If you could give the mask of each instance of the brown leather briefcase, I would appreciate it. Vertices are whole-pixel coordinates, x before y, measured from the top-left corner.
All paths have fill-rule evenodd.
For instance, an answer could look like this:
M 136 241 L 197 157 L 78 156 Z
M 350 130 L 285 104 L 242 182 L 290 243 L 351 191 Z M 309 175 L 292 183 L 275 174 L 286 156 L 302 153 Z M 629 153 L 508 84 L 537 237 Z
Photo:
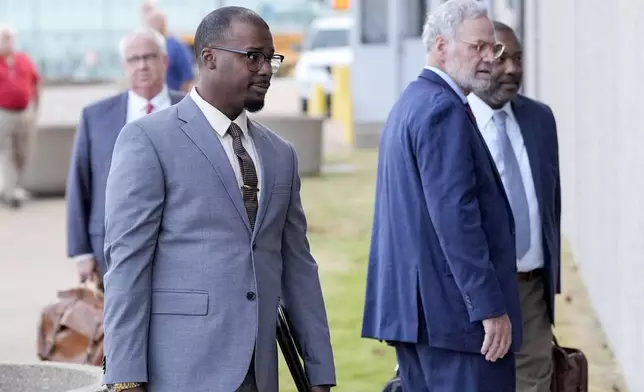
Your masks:
M 554 370 L 551 385 L 551 392 L 588 392 L 588 365 L 587 358 L 581 350 L 567 347 L 563 347 L 559 345 L 555 337 L 553 340 L 553 350 Z
M 59 292 L 57 301 L 47 306 L 43 310 L 38 324 L 37 351 L 38 356 L 41 360 L 84 364 L 100 366 L 103 358 L 103 293 L 97 288 L 92 288 L 86 285 L 79 287 Z

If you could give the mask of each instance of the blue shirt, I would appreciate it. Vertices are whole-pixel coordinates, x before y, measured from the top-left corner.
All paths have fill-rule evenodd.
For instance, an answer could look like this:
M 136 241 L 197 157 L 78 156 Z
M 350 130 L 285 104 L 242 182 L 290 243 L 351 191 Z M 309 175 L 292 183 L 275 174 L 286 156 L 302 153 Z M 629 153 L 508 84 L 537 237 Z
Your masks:
M 194 77 L 193 72 L 193 65 L 192 56 L 186 45 L 179 41 L 173 37 L 168 37 L 166 40 L 166 45 L 169 63 L 166 75 L 166 83 L 169 88 L 175 90 L 181 90 L 181 85 L 187 81 L 192 81 Z

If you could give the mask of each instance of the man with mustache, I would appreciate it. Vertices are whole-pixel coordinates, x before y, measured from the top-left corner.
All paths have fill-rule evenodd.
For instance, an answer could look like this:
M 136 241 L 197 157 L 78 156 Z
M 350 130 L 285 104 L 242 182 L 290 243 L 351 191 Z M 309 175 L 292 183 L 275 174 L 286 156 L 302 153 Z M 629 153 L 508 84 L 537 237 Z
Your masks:
M 107 182 L 105 210 L 105 257 L 108 270 L 105 279 L 104 381 L 115 391 L 186 392 L 236 391 L 241 392 L 278 392 L 278 358 L 276 332 L 279 300 L 283 301 L 302 354 L 312 392 L 327 392 L 336 382 L 327 318 L 315 259 L 311 255 L 306 235 L 306 219 L 301 204 L 297 157 L 292 145 L 246 115 L 263 109 L 267 90 L 284 57 L 276 53 L 269 27 L 257 13 L 243 7 L 220 7 L 206 16 L 195 31 L 195 50 L 200 68 L 198 84 L 179 104 L 126 125 L 117 139 Z
M 410 83 L 392 108 L 380 141 L 374 221 L 368 271 L 362 336 L 386 341 L 395 347 L 403 390 L 418 392 L 513 392 L 515 388 L 515 366 L 513 352 L 521 345 L 521 329 L 511 327 L 521 324 L 512 211 L 498 173 L 474 121 L 466 96 L 473 89 L 488 88 L 493 60 L 503 53 L 503 46 L 495 42 L 493 26 L 483 2 L 472 0 L 448 0 L 429 14 L 423 32 L 423 41 L 427 50 L 427 66 L 416 80 Z
M 549 392 L 553 365 L 551 342 L 554 317 L 554 297 L 560 290 L 560 227 L 561 203 L 556 122 L 551 109 L 546 105 L 528 98 L 518 93 L 522 79 L 522 48 L 513 30 L 503 23 L 494 22 L 497 40 L 505 45 L 505 52 L 494 62 L 490 86 L 485 88 L 476 87 L 468 97 L 479 128 L 494 159 L 512 206 L 516 230 L 517 266 L 523 325 L 523 344 L 516 356 L 517 392 Z

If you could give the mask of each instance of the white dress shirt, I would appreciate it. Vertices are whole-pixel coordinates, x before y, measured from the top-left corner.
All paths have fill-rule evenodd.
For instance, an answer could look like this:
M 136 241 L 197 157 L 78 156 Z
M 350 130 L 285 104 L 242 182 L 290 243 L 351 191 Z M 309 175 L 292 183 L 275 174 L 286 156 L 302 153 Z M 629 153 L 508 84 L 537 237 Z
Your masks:
M 142 97 L 131 90 L 128 90 L 126 117 L 126 123 L 129 123 L 138 119 L 146 115 L 147 111 L 148 100 Z M 149 101 L 153 106 L 152 113 L 167 108 L 171 106 L 171 99 L 166 85 L 160 92 Z M 73 262 L 79 262 L 94 259 L 94 254 L 82 254 L 72 257 Z
M 529 159 L 520 128 L 512 109 L 511 103 L 507 102 L 500 110 L 507 112 L 506 130 L 518 162 L 528 202 L 531 238 L 529 250 L 521 259 L 517 260 L 517 269 L 521 272 L 526 272 L 543 267 L 542 230 L 540 212 Z M 495 111 L 476 95 L 472 93 L 468 95 L 468 100 L 480 131 L 493 158 L 504 185 L 507 181 L 498 140 L 496 127 L 493 118 Z
M 126 123 L 129 123 L 138 119 L 146 115 L 147 113 L 146 109 L 149 101 L 153 106 L 152 114 L 153 113 L 171 106 L 171 101 L 168 89 L 165 85 L 161 92 L 148 101 L 147 99 L 142 97 L 131 90 L 128 91 L 128 99 L 127 108 Z
M 233 138 L 227 131 L 232 121 L 224 114 L 219 110 L 204 100 L 193 87 L 189 95 L 202 112 L 218 137 L 227 155 L 230 164 L 234 172 L 238 182 L 240 194 L 242 193 L 243 178 L 239 162 L 233 148 Z M 244 111 L 233 121 L 242 129 L 242 144 L 250 156 L 254 163 L 259 185 L 258 196 L 258 201 L 260 200 L 262 192 L 262 180 L 261 167 L 255 147 L 254 143 L 248 129 L 248 120 L 246 111 Z

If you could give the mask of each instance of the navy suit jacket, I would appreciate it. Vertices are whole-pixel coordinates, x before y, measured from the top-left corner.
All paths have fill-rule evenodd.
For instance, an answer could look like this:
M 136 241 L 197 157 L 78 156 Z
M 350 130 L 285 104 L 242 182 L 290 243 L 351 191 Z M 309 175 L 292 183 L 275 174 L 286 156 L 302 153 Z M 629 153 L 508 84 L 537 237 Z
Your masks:
M 91 104 L 83 109 L 76 133 L 71 158 L 66 187 L 67 211 L 67 236 L 68 258 L 84 254 L 93 254 L 102 276 L 106 271 L 103 253 L 104 227 L 105 189 L 115 142 L 127 119 L 128 93 L 124 92 Z M 171 103 L 176 104 L 184 97 L 185 93 L 169 90 Z
M 431 346 L 466 352 L 479 353 L 484 339 L 482 320 L 507 314 L 514 326 L 512 349 L 517 351 L 521 343 L 521 317 L 517 277 L 513 216 L 502 183 L 482 136 L 468 115 L 463 102 L 444 80 L 432 71 L 426 69 L 404 91 L 389 115 L 380 141 L 374 218 L 368 269 L 362 336 L 392 342 L 428 342 Z M 426 329 L 419 331 L 419 312 L 423 312 Z
M 544 104 L 519 94 L 512 103 L 512 109 L 519 124 L 530 163 L 537 197 L 539 203 L 542 228 L 542 238 L 546 291 L 546 298 L 550 319 L 554 324 L 554 299 L 556 294 L 560 292 L 561 236 L 560 224 L 561 218 L 561 192 L 556 121 L 550 108 Z

